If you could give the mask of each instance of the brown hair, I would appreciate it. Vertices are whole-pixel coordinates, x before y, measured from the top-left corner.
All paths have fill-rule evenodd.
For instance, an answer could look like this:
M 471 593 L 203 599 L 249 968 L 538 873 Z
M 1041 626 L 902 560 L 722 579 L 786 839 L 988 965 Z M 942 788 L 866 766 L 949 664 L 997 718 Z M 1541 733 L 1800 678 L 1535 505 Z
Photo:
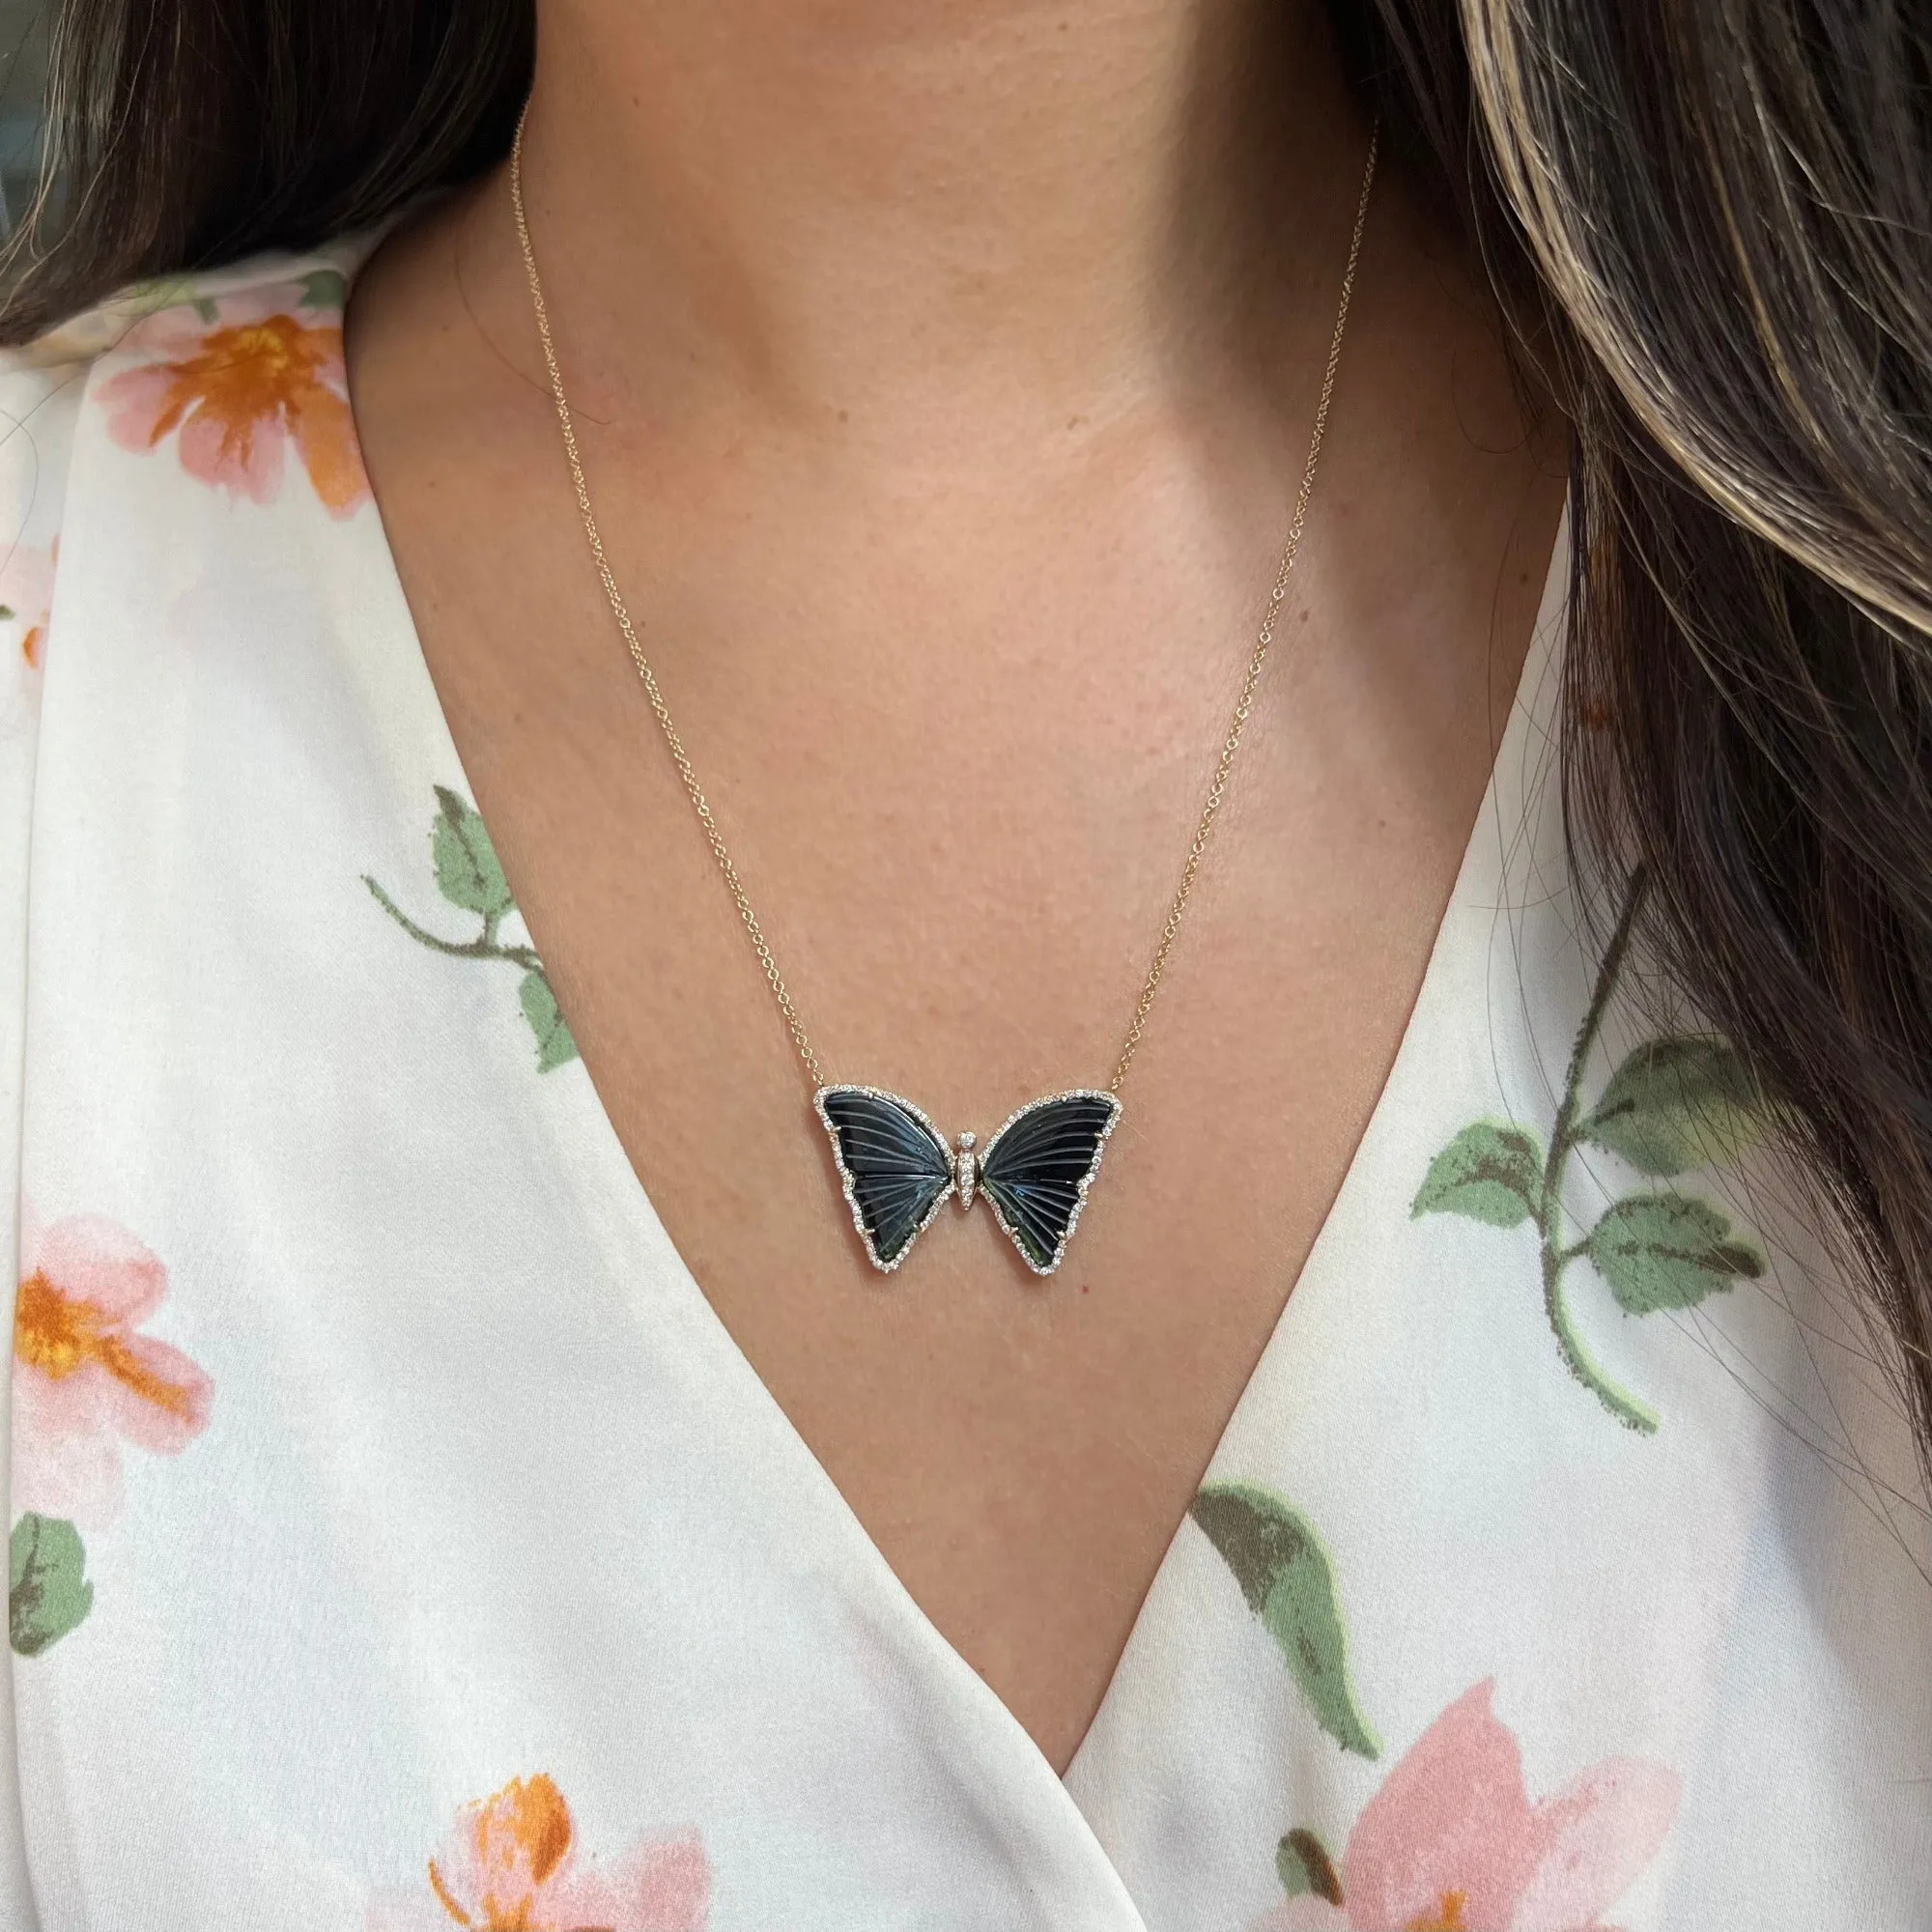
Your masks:
M 1344 57 L 1396 147 L 1468 230 L 1531 358 L 1572 421 L 1575 594 L 1566 665 L 1565 793 L 1574 831 L 1613 881 L 1644 880 L 1641 931 L 1669 981 L 1740 1049 L 1819 1201 L 1929 1457 L 1932 1450 L 1932 0 L 1329 0 Z M 267 245 L 300 247 L 382 216 L 423 188 L 473 174 L 504 154 L 534 58 L 533 0 L 64 0 L 55 26 L 47 156 L 65 199 L 43 195 L 14 243 L 0 340 L 20 341 L 135 277 L 206 266 Z

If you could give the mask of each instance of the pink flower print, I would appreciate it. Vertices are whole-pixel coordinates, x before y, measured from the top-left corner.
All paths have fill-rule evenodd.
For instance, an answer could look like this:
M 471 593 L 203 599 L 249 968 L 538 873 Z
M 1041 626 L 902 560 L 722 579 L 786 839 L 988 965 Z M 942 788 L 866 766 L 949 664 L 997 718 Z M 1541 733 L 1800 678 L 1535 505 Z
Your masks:
M 208 1376 L 183 1352 L 136 1330 L 166 1296 L 167 1273 L 157 1258 L 129 1234 L 100 1217 L 84 1216 L 53 1223 L 25 1248 L 15 1311 L 12 1484 L 14 1508 L 92 1527 L 110 1520 L 121 1501 L 123 1441 L 158 1454 L 177 1454 L 206 1427 L 213 1389 Z
M 371 1904 L 368 1932 L 448 1932 L 452 1925 L 487 1932 L 703 1932 L 708 1913 L 711 1871 L 696 1833 L 640 1837 L 614 1860 L 579 1858 L 569 1808 L 554 1779 L 542 1774 L 512 1782 L 487 1800 L 465 1807 L 444 1846 L 427 1864 L 427 1889 L 383 1895 Z
M 294 312 L 302 291 L 293 286 L 250 291 L 219 301 L 213 327 L 203 325 L 194 307 L 169 307 L 137 326 L 124 338 L 123 351 L 145 352 L 152 359 L 109 377 L 99 387 L 111 438 L 127 449 L 148 451 L 177 432 L 180 464 L 190 476 L 264 504 L 274 501 L 282 485 L 285 444 L 292 441 L 320 499 L 337 518 L 351 514 L 369 495 L 350 412 L 339 318 L 306 323 Z
M 41 668 L 53 585 L 58 538 L 46 548 L 14 542 L 0 557 L 0 621 L 15 627 L 21 656 L 30 670 Z
M 1254 1932 L 1608 1932 L 1600 1916 L 1623 1894 L 1655 1857 L 1675 1819 L 1680 1788 L 1675 1773 L 1640 1758 L 1610 1758 L 1593 1767 L 1553 1796 L 1532 1804 L 1524 1788 L 1519 1744 L 1491 1710 L 1492 1684 L 1485 1681 L 1448 1706 L 1397 1765 L 1358 1817 L 1339 1867 L 1340 1903 L 1310 1895 L 1293 1897 L 1262 1918 Z

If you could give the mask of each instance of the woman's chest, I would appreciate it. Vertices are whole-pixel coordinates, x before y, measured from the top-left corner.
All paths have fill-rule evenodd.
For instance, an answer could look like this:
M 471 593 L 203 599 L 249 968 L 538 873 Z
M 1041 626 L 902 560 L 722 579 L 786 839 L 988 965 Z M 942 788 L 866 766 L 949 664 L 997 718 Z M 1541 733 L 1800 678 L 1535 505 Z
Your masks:
M 1810 1346 L 1830 1312 L 1718 1174 L 1647 1178 L 1600 1146 L 1550 1174 L 1574 1036 L 1605 962 L 1582 947 L 1527 722 L 1511 740 L 1391 1076 L 1306 1266 L 1178 1529 L 1065 1782 L 906 1590 L 685 1269 L 581 1063 L 456 756 L 370 529 L 242 503 L 95 439 L 75 473 L 23 823 L 22 1262 L 13 1392 L 14 1690 L 28 1843 L 43 1918 L 54 1927 L 493 1923 L 1137 1926 L 1706 1923 L 1868 1902 L 1901 1927 L 1922 1916 L 1923 1600 L 1896 1543 L 1842 1479 L 1886 1440 L 1872 1394 Z M 1644 1218 L 1668 1195 L 1723 1216 L 1730 1262 L 1685 1274 Z M 1574 1062 L 1585 1117 L 1643 1055 L 1615 1034 Z M 1118 1534 L 1076 1495 L 1056 1519 L 1068 1543 Z M 1646 1405 L 1655 1430 L 1620 1427 L 1605 1388 Z
M 1395 1924 L 1515 1908 L 1569 1876 L 1558 1903 L 1670 1924 L 1665 1899 L 1751 1884 L 1728 1849 L 1742 1826 L 1706 1769 L 1833 1697 L 1910 1696 L 1891 1651 L 1833 1661 L 1764 1543 L 1777 1431 L 1735 1397 L 1734 1365 L 1796 1372 L 1786 1332 L 1715 1293 L 1697 1349 L 1667 1316 L 1620 1317 L 1609 1278 L 1575 1268 L 1569 1310 L 1600 1371 L 1658 1411 L 1655 1435 L 1628 1431 L 1567 1367 L 1542 1299 L 1536 1228 L 1498 1210 L 1515 1129 L 1545 1157 L 1570 1029 L 1598 971 L 1547 903 L 1499 941 L 1500 873 L 1465 877 L 1390 1083 L 1307 1269 L 1178 1529 L 1066 1783 L 912 1597 L 697 1292 L 520 961 L 472 951 L 497 885 L 445 745 L 308 600 L 333 669 L 286 646 L 264 660 L 216 597 L 156 653 L 92 638 L 48 691 L 38 789 L 22 1191 L 31 1211 L 14 1393 L 17 1714 L 36 1881 L 54 1925 L 506 1922 L 642 1926 L 865 1923 L 1097 1925 Z M 1757 1794 L 1752 1832 L 1832 1793 L 1838 1876 L 1883 1868 L 1912 1818 L 1817 1763 Z M 1070 1488 L 1056 1520 L 1067 1543 L 1116 1535 Z M 1779 1686 L 1775 1725 L 1730 1681 L 1741 1655 Z M 1609 1211 L 1579 1165 L 1566 1196 L 1578 1230 Z M 1808 1587 L 1840 1592 L 1876 1558 L 1847 1548 Z M 175 1921 L 156 1918 L 143 1872 L 168 1870 Z M 1475 1021 L 1527 996 L 1525 1024 Z M 503 908 L 492 943 L 525 943 Z M 1592 1060 L 1593 1094 L 1625 1055 Z
M 638 637 L 733 873 L 721 867 L 559 491 L 473 465 L 469 492 L 520 489 L 528 539 L 511 554 L 479 557 L 456 468 L 431 491 L 409 455 L 447 437 L 379 438 L 378 472 L 430 674 L 502 867 L 618 1141 L 709 1302 L 923 1609 L 1062 1764 L 1091 1720 L 1138 1607 L 1347 1171 L 1412 1007 L 1493 755 L 1492 680 L 1515 673 L 1542 575 L 1497 610 L 1441 580 L 1414 584 L 1402 619 L 1360 636 L 1335 616 L 1364 559 L 1327 539 L 1285 612 L 1231 791 L 1172 942 L 1113 1134 L 1063 1265 L 1045 1279 L 1024 1266 L 984 1208 L 938 1219 L 890 1276 L 869 1265 L 810 1095 L 822 1079 L 885 1087 L 980 1144 L 1018 1105 L 1113 1077 L 1175 899 L 1264 598 L 1268 531 L 1214 526 L 1182 493 L 1155 507 L 1115 482 L 1089 502 L 1043 494 L 1029 519 L 962 494 L 957 514 L 896 526 L 851 522 L 778 479 L 754 504 L 651 478 L 646 501 L 612 519 L 609 553 L 638 591 Z M 1225 564 L 1251 547 L 1254 596 Z M 1432 715 L 1431 751 L 1415 755 L 1417 704 Z M 1104 540 L 1142 521 L 1146 544 Z

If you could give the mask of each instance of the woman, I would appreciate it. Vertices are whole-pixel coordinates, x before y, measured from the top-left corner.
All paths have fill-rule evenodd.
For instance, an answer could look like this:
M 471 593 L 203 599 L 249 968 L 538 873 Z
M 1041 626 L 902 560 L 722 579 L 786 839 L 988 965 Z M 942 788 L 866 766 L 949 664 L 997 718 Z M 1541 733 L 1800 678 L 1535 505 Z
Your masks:
M 17 249 L 9 333 L 6 908 L 20 1219 L 12 1408 L 14 1744 L 0 1861 L 14 1926 L 696 1928 L 1897 1928 L 1932 1917 L 1932 1568 L 1922 1473 L 1932 1293 L 1927 226 L 1923 8 L 1561 0 L 1062 0 L 399 3 L 68 0 L 50 99 L 64 194 Z

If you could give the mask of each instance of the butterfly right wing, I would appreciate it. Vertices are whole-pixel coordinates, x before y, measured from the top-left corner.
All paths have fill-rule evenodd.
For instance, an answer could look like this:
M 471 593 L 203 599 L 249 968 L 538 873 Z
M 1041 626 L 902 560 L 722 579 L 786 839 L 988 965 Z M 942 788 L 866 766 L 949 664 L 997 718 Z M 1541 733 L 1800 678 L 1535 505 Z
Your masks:
M 923 1114 L 909 1102 L 877 1089 L 838 1084 L 820 1088 L 813 1102 L 831 1140 L 834 1157 L 856 1228 L 873 1264 L 885 1272 L 895 1268 L 955 1185 L 951 1151 Z
M 1056 1271 L 1076 1226 L 1107 1141 L 1120 1115 L 1121 1104 L 1113 1093 L 1097 1090 L 1076 1090 L 1037 1100 L 1018 1110 L 990 1139 L 980 1161 L 980 1186 L 1027 1266 L 1039 1275 Z

